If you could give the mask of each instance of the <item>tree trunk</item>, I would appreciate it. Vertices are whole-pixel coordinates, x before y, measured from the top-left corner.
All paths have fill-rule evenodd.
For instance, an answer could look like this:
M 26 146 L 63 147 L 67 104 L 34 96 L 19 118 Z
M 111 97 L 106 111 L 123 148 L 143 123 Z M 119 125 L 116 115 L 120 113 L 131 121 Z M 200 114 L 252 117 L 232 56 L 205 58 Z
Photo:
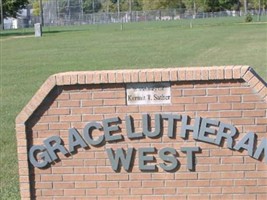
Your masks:
M 0 9 L 1 14 L 0 18 L 1 20 L 0 19 L 1 25 L 0 30 L 4 30 L 4 21 L 3 8 L 2 0 L 0 0 L 0 7 L 1 11 Z
M 247 0 L 244 0 L 244 12 L 246 16 L 247 13 Z

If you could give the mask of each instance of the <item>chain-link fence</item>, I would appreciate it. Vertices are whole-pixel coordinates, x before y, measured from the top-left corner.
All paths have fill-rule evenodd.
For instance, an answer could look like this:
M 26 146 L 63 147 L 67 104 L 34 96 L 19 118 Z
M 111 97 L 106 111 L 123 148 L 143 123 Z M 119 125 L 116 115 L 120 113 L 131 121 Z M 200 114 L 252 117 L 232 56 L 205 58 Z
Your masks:
M 159 10 L 155 11 L 135 11 L 131 12 L 109 13 L 103 13 L 85 14 L 75 13 L 70 15 L 61 13 L 57 15 L 44 15 L 44 26 L 62 26 L 66 25 L 97 24 L 120 23 L 134 22 L 147 21 L 165 21 L 169 20 L 190 19 L 202 18 L 225 17 L 233 17 L 244 16 L 244 12 L 229 11 L 225 11 L 209 13 L 201 12 L 194 14 L 188 11 L 182 12 L 178 10 Z M 29 21 L 29 25 L 33 27 L 34 23 L 40 22 L 40 17 L 31 16 Z M 258 10 L 253 10 L 249 12 L 253 15 L 258 15 Z M 261 15 L 267 15 L 267 11 L 265 10 L 261 12 Z
M 122 12 L 114 13 L 108 13 L 104 12 L 89 14 L 83 14 L 82 12 L 68 13 L 57 13 L 55 7 L 51 6 L 51 9 L 46 8 L 49 12 L 44 11 L 44 26 L 61 26 L 68 25 L 97 24 L 120 23 L 136 22 L 147 21 L 165 21 L 169 20 L 192 19 L 203 18 L 226 17 L 238 17 L 243 16 L 247 13 L 240 11 L 231 11 L 209 12 L 199 12 L 195 14 L 193 12 L 179 9 L 165 10 L 143 11 Z M 32 26 L 36 23 L 40 22 L 40 17 L 31 15 L 29 19 L 29 26 Z M 260 10 L 251 10 L 247 11 L 253 15 L 258 15 Z M 262 15 L 267 15 L 267 10 L 261 10 L 260 13 Z

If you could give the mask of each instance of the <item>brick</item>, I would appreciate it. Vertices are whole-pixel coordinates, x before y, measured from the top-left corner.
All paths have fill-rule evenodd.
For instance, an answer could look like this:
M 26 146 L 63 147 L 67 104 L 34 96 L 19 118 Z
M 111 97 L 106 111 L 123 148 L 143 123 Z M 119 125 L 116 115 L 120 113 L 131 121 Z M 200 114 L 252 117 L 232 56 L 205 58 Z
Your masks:
M 62 123 L 53 123 L 49 124 L 49 129 L 52 130 L 68 130 L 70 127 L 70 123 L 64 122 L 60 122 Z
M 116 108 L 116 112 L 119 113 L 138 113 L 139 111 L 139 107 L 137 106 L 126 106 L 128 107 L 122 106 L 117 106 Z
M 228 103 L 217 103 L 219 104 L 216 103 L 214 104 L 209 104 L 209 110 L 221 110 L 219 111 L 226 110 L 231 110 L 232 109 L 232 105 Z
M 104 101 L 103 105 L 108 106 L 112 106 L 110 105 L 117 106 L 126 105 L 126 100 L 124 99 L 110 99 L 108 100 L 104 100 Z
M 137 71 L 133 71 L 131 74 L 131 81 L 134 82 L 139 82 L 139 77 L 138 73 L 139 75 L 139 70 Z
M 57 98 L 57 100 L 69 100 L 70 98 L 70 94 L 68 93 L 60 93 Z
M 65 197 L 54 197 L 53 196 L 54 200 L 75 200 L 75 197 L 67 197 L 63 196 Z
M 67 115 L 65 116 L 60 116 L 60 121 L 63 122 L 77 122 L 81 121 L 81 115 Z
M 204 89 L 194 89 L 192 90 L 184 90 L 184 96 L 205 96 L 206 94 L 206 90 Z
M 73 100 L 86 100 L 91 98 L 91 94 L 89 93 L 70 93 L 70 99 Z
M 245 189 L 244 191 L 244 187 L 242 187 L 238 186 L 240 187 L 236 186 L 234 187 L 226 187 L 222 188 L 222 193 L 227 194 L 228 193 L 233 194 L 244 193 Z
M 264 171 L 248 171 L 246 172 L 245 173 L 245 177 L 248 178 L 267 178 L 267 173 Z
M 250 200 L 256 200 L 257 199 L 257 195 L 253 194 L 234 194 L 233 197 L 235 199 Z
M 182 97 L 178 98 L 172 99 L 172 103 L 177 104 L 193 104 L 194 102 L 194 98 L 192 97 Z
M 140 181 L 121 181 L 119 182 L 120 186 L 118 187 L 125 188 L 140 188 L 142 184 L 142 182 Z
M 205 187 L 210 186 L 210 181 L 208 180 L 191 180 L 187 181 L 187 186 L 190 187 Z
M 194 102 L 197 103 L 213 103 L 217 102 L 217 97 L 195 97 Z
M 201 173 L 200 173 L 198 178 L 201 180 L 202 179 L 220 179 L 221 177 L 221 173 L 219 172 L 203 172 Z
M 262 101 L 260 97 L 257 95 L 244 95 L 242 96 L 243 102 L 258 102 Z
M 39 123 L 45 123 L 54 122 L 58 122 L 59 121 L 59 117 L 57 116 L 42 116 L 40 120 L 39 119 Z
M 186 80 L 186 70 L 182 68 L 181 68 L 179 69 L 178 70 L 178 80 L 182 81 Z
M 223 103 L 230 102 L 228 103 L 233 102 L 241 102 L 241 97 L 239 96 L 221 96 L 217 97 L 220 99 L 217 101 Z
M 140 106 L 139 108 L 139 112 L 142 112 L 140 113 L 145 112 L 160 112 L 161 110 L 161 106 L 156 105 L 152 105 L 150 106 Z
M 248 82 L 251 88 L 255 87 L 259 82 L 259 79 L 255 76 L 251 78 Z
M 243 111 L 243 117 L 265 117 L 266 115 L 266 111 L 264 110 L 260 110 L 256 111 L 254 110 L 252 111 Z
M 162 71 L 162 79 L 163 83 L 165 81 L 170 81 L 170 69 L 165 69 L 163 70 Z
M 143 181 L 142 183 L 142 187 L 146 188 L 147 186 L 149 188 L 162 187 L 164 186 L 164 182 L 162 181 Z
M 92 96 L 93 100 L 100 99 L 115 99 L 116 95 L 117 94 L 113 91 L 102 91 L 100 92 L 94 92 Z
M 51 190 L 42 190 L 42 195 L 45 196 L 63 196 L 64 195 L 64 191 L 61 189 L 55 189 Z
M 228 199 L 226 200 L 230 199 L 234 199 L 232 194 L 210 194 L 210 199 L 213 200 L 223 200 Z
M 174 188 L 156 188 L 154 192 L 156 195 L 160 195 L 169 194 L 167 195 L 175 194 L 176 193 L 176 189 Z
M 238 79 L 241 78 L 241 66 L 234 66 L 233 71 L 233 77 L 234 79 Z
M 142 82 L 147 82 L 146 76 L 146 72 L 143 71 L 139 71 L 139 81 Z
M 71 100 L 73 101 L 60 101 L 59 103 L 59 107 L 64 108 L 65 107 L 69 108 L 70 107 L 80 107 L 80 101 L 76 100 Z
M 241 179 L 243 180 L 235 180 L 235 185 L 238 186 L 245 186 L 256 185 L 257 183 L 257 181 L 256 180 L 252 180 L 246 179 L 248 180 L 244 179 Z
M 147 75 L 147 81 L 150 82 L 154 82 L 154 72 L 152 71 L 147 71 L 146 77 Z
M 203 69 L 202 71 L 201 69 L 201 80 L 208 80 L 209 78 L 209 73 L 207 69 Z
M 77 189 L 68 189 L 64 190 L 64 195 L 67 196 L 73 196 L 77 197 L 80 196 L 84 196 L 86 194 L 86 190 L 84 189 L 79 189 L 75 188 Z
M 194 194 L 199 193 L 199 188 L 197 187 L 179 187 L 178 189 L 177 187 L 177 192 L 180 194 Z
M 202 195 L 192 194 L 193 195 L 189 194 L 187 196 L 187 200 L 203 200 L 210 199 L 210 195 L 208 193 L 207 195 L 201 194 Z M 184 197 L 183 199 L 185 199 Z
M 52 189 L 52 183 L 50 182 L 36 182 L 35 184 L 35 188 L 38 189 Z
M 249 186 L 245 187 L 246 192 L 249 193 L 262 193 L 266 194 L 267 188 L 267 186 Z
M 218 165 L 220 162 L 220 161 L 219 157 L 199 157 L 198 159 L 198 163 L 201 164 L 212 164 L 210 163 L 215 164 L 217 163 Z
M 229 89 L 219 88 L 215 88 L 217 89 L 210 88 L 212 89 L 207 89 L 207 95 L 210 96 L 217 96 L 228 95 L 230 94 L 230 90 Z
M 177 105 L 173 106 L 162 106 L 162 112 L 175 112 L 184 111 L 185 110 L 185 106 L 183 105 Z
M 106 175 L 102 174 L 91 174 L 87 175 L 84 175 L 84 180 L 87 181 L 99 181 L 102 180 L 100 181 L 106 180 Z
M 220 113 L 220 117 L 224 118 L 228 118 L 228 117 L 232 118 L 237 117 L 241 117 L 242 115 L 242 111 L 234 111 L 228 110 L 230 111 L 221 111 Z
M 197 174 L 195 173 L 182 173 L 178 174 L 175 174 L 175 179 L 182 180 L 194 180 L 198 178 Z
M 90 182 L 92 181 L 88 181 L 82 182 L 84 181 L 78 182 L 80 181 L 77 182 L 76 180 L 75 184 L 75 188 L 86 188 L 84 189 L 92 188 L 96 188 L 97 187 L 97 183 L 94 181 Z
M 157 200 L 161 200 L 166 199 L 161 195 L 143 195 L 142 198 L 142 200 L 151 200 L 149 199 Z
M 221 180 L 211 180 L 210 183 L 211 186 L 229 186 L 234 187 L 234 181 L 232 180 L 223 179 Z
M 52 108 L 54 109 L 49 109 L 48 112 L 49 115 L 66 115 L 70 114 L 70 109 L 68 108 Z
M 107 174 L 107 180 L 129 180 L 129 175 L 127 174 Z
M 216 80 L 217 78 L 217 69 L 216 68 L 218 67 L 214 68 L 216 67 L 212 67 L 208 68 L 209 70 L 209 80 Z
M 78 167 L 80 168 L 76 167 L 74 169 L 74 174 L 86 174 L 95 173 L 96 171 L 96 169 L 92 167 Z
M 167 180 L 165 181 L 166 183 L 165 182 L 166 187 L 179 187 L 186 186 L 186 184 L 185 180 Z
M 111 107 L 107 106 L 105 107 L 95 107 L 93 111 L 94 114 L 104 114 L 111 113 L 115 113 L 115 107 Z
M 42 175 L 41 177 L 41 181 L 44 182 L 49 181 L 47 182 L 52 181 L 62 181 L 62 175 Z
M 84 176 L 82 175 L 68 174 L 64 174 L 63 177 L 63 181 L 79 181 L 84 180 Z
M 119 186 L 119 182 L 117 181 L 100 181 L 97 183 L 98 187 L 103 188 L 118 188 Z
M 65 167 L 63 168 L 52 168 L 53 175 L 54 174 L 69 174 L 73 173 L 73 167 Z
M 194 71 L 191 69 L 187 69 L 186 72 L 186 80 L 194 80 Z
M 74 183 L 72 182 L 54 182 L 53 184 L 53 188 L 56 189 L 70 189 L 74 188 Z
M 170 70 L 170 80 L 173 81 L 177 81 L 178 80 L 178 76 L 177 71 L 175 68 L 174 70 Z
M 250 125 L 255 123 L 253 122 L 255 122 L 253 118 L 252 119 L 250 118 L 245 119 L 247 118 L 245 118 L 241 119 L 243 118 L 239 119 L 234 119 L 232 120 L 232 124 L 237 125 Z
M 131 194 L 138 195 L 139 194 L 146 195 L 153 194 L 153 192 L 152 188 L 131 188 Z
M 111 195 L 128 195 L 130 193 L 130 189 L 122 188 L 124 189 L 118 188 L 112 188 L 108 189 L 108 194 Z
M 198 103 L 200 104 L 191 104 L 193 105 L 189 104 L 185 105 L 185 110 L 188 111 L 207 111 L 208 109 L 208 105 L 206 104 L 202 104 Z
M 98 196 L 97 199 L 102 200 L 119 200 L 120 197 L 113 195 L 111 196 Z
M 225 179 L 236 179 L 243 178 L 244 177 L 244 173 L 242 172 L 222 172 L 221 175 L 222 178 Z
M 143 174 L 137 173 L 133 173 L 129 175 L 129 180 L 148 180 L 152 179 L 151 174 Z
M 93 109 L 91 108 L 86 108 L 82 107 L 84 108 L 73 108 L 71 111 L 71 112 L 73 115 L 82 114 L 92 114 L 93 113 Z
M 250 110 L 255 109 L 255 104 L 253 103 L 233 103 L 233 109 L 236 110 Z
M 250 88 L 232 88 L 234 89 L 230 89 L 230 93 L 233 95 L 238 95 L 251 94 L 252 92 Z
M 226 165 L 221 164 L 221 165 L 216 166 L 218 165 L 212 165 L 211 167 L 211 171 L 216 171 L 214 172 L 219 171 L 232 171 L 233 169 L 233 165 L 228 164 Z
M 99 106 L 103 105 L 103 100 L 101 99 L 96 99 L 94 100 L 83 100 L 82 103 L 82 107 L 88 107 Z
M 194 70 L 194 80 L 201 80 L 201 73 L 202 69 L 198 69 Z
M 201 193 L 205 193 L 212 194 L 221 193 L 222 190 L 221 187 L 210 187 L 208 188 L 200 188 L 199 191 Z

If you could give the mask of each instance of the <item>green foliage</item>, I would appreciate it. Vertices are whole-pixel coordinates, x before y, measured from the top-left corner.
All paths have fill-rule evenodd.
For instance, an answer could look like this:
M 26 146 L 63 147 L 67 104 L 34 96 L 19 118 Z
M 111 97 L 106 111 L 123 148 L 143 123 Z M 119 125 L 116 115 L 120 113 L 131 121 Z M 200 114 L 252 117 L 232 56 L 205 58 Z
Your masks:
M 134 11 L 138 11 L 142 10 L 142 0 L 131 0 L 131 2 L 128 0 L 119 0 L 119 3 L 120 11 L 124 12 L 125 11 L 130 11 L 130 10 Z M 104 0 L 106 1 L 102 2 L 102 10 L 106 12 L 117 12 L 118 8 L 118 1 L 116 0 Z
M 102 7 L 102 5 L 100 1 L 98 0 L 84 0 L 83 3 L 83 12 L 86 14 L 98 12 Z
M 253 20 L 252 16 L 249 12 L 248 14 L 246 14 L 245 18 L 245 22 L 252 22 Z
M 40 6 L 38 1 L 34 1 L 32 4 L 33 8 L 33 15 L 35 16 L 39 16 L 40 14 Z
M 19 11 L 20 10 L 27 7 L 25 6 L 29 3 L 28 0 L 2 0 L 3 6 L 3 14 L 4 18 L 8 17 L 12 17 L 16 18 L 17 15 Z

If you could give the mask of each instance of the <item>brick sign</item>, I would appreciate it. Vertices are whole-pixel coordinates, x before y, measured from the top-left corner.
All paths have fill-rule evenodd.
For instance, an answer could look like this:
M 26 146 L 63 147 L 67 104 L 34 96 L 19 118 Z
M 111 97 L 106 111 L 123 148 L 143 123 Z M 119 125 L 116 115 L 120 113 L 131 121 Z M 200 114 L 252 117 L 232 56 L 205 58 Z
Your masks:
M 179 199 L 243 199 L 266 199 L 267 140 L 266 101 L 266 84 L 249 66 L 229 66 L 223 67 L 183 68 L 136 70 L 69 72 L 50 76 L 17 117 L 16 124 L 21 198 L 26 199 Z

